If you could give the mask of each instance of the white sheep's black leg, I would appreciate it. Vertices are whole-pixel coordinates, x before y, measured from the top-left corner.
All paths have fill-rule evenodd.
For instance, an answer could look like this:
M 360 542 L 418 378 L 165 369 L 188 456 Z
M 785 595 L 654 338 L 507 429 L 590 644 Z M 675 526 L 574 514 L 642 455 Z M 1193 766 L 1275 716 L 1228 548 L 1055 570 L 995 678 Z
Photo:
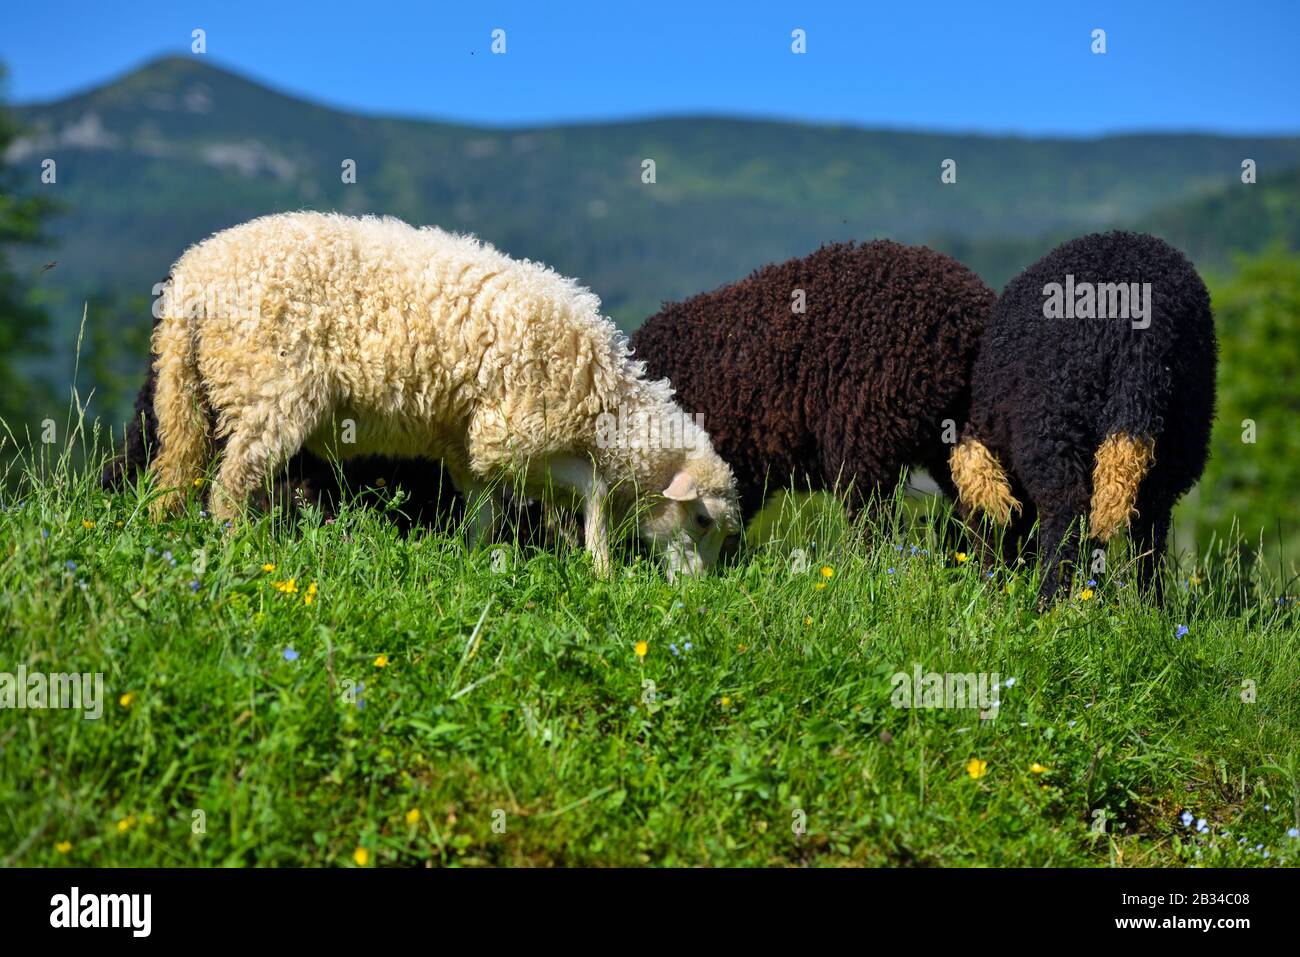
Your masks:
M 447 462 L 447 468 L 454 485 L 464 500 L 466 540 L 469 549 L 473 550 L 483 543 L 493 541 L 504 509 L 503 495 L 500 488 L 491 485 L 477 476 L 467 468 Z
M 1072 574 L 1079 541 L 1079 530 L 1083 515 L 1066 512 L 1045 512 L 1041 513 L 1039 531 L 1039 553 L 1041 561 L 1041 575 L 1039 591 L 1039 607 L 1044 608 L 1056 598 L 1062 583 L 1067 585 Z
M 504 508 L 499 490 L 483 482 L 474 482 L 465 492 L 467 507 L 467 541 L 471 550 L 482 544 L 494 542 Z

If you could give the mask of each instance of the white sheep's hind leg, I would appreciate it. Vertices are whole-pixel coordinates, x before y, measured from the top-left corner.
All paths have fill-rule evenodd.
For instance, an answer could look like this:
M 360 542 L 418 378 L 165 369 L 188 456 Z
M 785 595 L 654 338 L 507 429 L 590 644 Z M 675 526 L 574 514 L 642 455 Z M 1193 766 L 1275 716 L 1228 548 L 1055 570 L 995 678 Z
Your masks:
M 596 572 L 602 578 L 609 577 L 612 569 L 609 522 L 609 484 L 591 462 L 574 456 L 564 455 L 550 460 L 547 464 L 548 474 L 555 485 L 572 490 L 580 496 L 584 518 L 585 546 L 592 557 Z
M 312 408 L 308 402 L 300 401 L 289 405 L 295 410 L 293 415 L 282 415 L 277 406 L 264 402 L 248 406 L 239 414 L 231 417 L 236 424 L 226 443 L 216 484 L 212 491 L 209 509 L 218 521 L 231 520 L 241 515 L 251 493 L 278 467 L 299 450 L 322 418 L 321 410 Z

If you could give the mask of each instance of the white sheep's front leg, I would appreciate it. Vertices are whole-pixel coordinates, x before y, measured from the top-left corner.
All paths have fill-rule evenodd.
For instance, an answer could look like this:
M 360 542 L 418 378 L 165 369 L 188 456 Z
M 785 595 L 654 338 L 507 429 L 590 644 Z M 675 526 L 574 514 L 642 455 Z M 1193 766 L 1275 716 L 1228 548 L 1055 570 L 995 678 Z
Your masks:
M 566 454 L 550 460 L 547 465 L 548 474 L 554 484 L 574 492 L 581 498 L 585 532 L 585 545 L 592 557 L 596 573 L 603 578 L 609 576 L 612 568 L 608 508 L 609 486 L 592 462 Z
M 585 546 L 592 556 L 596 572 L 601 578 L 607 578 L 611 575 L 612 565 L 610 552 L 610 541 L 608 507 L 609 488 L 606 482 L 593 468 L 592 477 L 584 501 Z

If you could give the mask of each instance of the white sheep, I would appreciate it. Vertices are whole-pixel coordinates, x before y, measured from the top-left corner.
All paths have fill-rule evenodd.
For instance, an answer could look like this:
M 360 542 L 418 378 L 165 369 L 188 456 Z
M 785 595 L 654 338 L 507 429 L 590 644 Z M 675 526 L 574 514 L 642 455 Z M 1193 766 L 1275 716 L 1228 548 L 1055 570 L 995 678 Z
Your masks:
M 219 520 L 238 515 L 252 490 L 300 447 L 341 458 L 371 454 L 441 459 L 466 500 L 482 499 L 472 539 L 491 533 L 503 480 L 537 496 L 548 486 L 570 497 L 585 512 L 586 544 L 600 573 L 610 570 L 608 525 L 635 513 L 641 537 L 668 557 L 669 571 L 698 571 L 714 561 L 724 539 L 740 530 L 734 478 L 701 429 L 674 403 L 669 383 L 648 381 L 594 294 L 540 264 L 512 259 L 483 242 L 430 227 L 418 229 L 394 219 L 302 212 L 267 216 L 218 233 L 188 250 L 175 265 L 162 297 L 153 344 L 160 451 L 151 467 L 166 490 L 153 507 L 158 518 L 179 507 L 212 461 L 214 437 L 227 440 L 209 508 Z

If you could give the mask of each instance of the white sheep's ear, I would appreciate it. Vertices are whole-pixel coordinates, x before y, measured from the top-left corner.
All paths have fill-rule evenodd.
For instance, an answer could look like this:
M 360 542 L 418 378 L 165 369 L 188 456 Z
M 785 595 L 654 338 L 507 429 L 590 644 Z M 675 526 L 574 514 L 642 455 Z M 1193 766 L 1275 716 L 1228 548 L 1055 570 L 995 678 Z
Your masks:
M 669 499 L 682 502 L 694 501 L 700 497 L 699 490 L 693 477 L 685 471 L 678 471 L 662 494 Z

